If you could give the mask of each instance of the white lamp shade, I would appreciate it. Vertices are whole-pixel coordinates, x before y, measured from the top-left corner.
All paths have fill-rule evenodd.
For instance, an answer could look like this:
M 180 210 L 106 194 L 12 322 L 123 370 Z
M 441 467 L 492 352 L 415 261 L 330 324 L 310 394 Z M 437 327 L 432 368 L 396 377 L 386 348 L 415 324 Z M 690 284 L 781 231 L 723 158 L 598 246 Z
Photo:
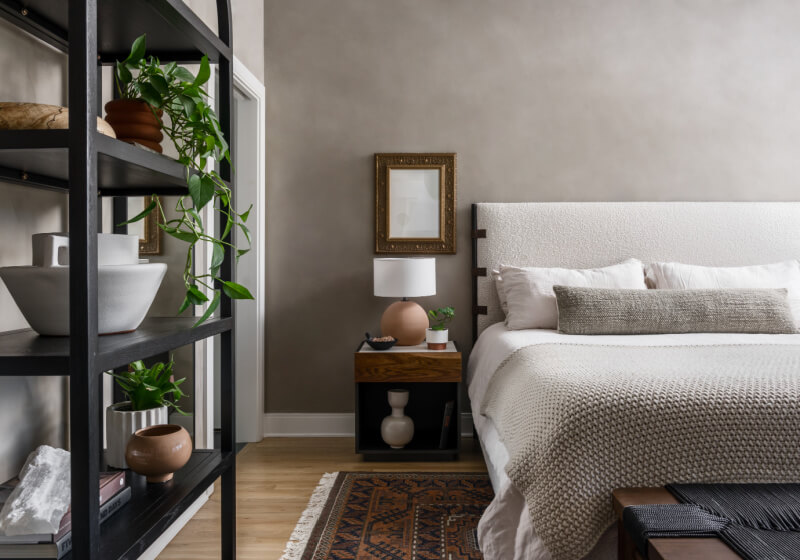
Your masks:
M 429 296 L 436 294 L 436 281 L 435 258 L 374 258 L 374 296 L 401 298 Z

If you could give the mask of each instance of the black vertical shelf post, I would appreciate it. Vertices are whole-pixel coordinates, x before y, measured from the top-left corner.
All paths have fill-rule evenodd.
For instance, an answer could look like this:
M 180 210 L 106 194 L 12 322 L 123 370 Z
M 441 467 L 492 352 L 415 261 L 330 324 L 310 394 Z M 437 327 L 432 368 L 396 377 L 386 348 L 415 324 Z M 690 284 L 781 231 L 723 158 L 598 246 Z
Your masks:
M 70 41 L 68 103 L 70 108 L 69 139 L 69 172 L 71 193 L 69 208 L 70 252 L 70 416 L 72 523 L 73 558 L 84 560 L 100 560 L 99 509 L 99 477 L 100 439 L 99 372 L 96 367 L 98 338 L 97 291 L 97 153 L 95 143 L 97 100 L 97 0 L 69 0 L 68 24 Z
M 221 559 L 232 560 L 236 557 L 236 482 L 235 387 L 235 357 L 233 328 L 221 334 L 220 400 L 221 404 L 221 452 L 231 457 L 231 466 L 221 475 Z M 233 55 L 220 58 L 218 70 L 219 79 L 218 92 L 218 115 L 222 132 L 229 143 L 230 152 L 234 154 L 234 139 L 232 121 L 233 83 Z M 232 25 L 230 4 L 229 0 L 217 0 L 218 24 L 218 33 L 221 40 L 232 50 Z M 230 245 L 225 245 L 225 259 L 220 271 L 223 279 L 234 280 L 235 261 L 236 256 Z M 231 172 L 231 166 L 223 160 L 219 171 L 222 178 L 229 181 L 231 189 L 235 192 L 235 181 Z M 233 300 L 224 296 L 221 303 L 221 316 L 230 318 L 233 314 Z M 220 212 L 218 222 L 218 232 L 224 232 L 224 216 Z M 231 228 L 228 239 L 232 244 L 235 240 L 235 228 Z

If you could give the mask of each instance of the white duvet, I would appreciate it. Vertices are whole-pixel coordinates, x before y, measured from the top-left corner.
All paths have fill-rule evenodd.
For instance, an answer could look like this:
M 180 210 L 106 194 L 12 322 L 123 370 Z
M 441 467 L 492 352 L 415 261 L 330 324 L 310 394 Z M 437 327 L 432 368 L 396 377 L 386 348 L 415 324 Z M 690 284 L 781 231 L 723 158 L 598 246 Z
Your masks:
M 484 515 L 478 527 L 479 541 L 486 560 L 549 560 L 550 556 L 531 526 L 523 496 L 513 486 L 504 470 L 509 456 L 491 420 L 478 414 L 492 376 L 503 361 L 516 350 L 532 344 L 568 342 L 572 344 L 601 344 L 629 346 L 661 346 L 731 344 L 800 344 L 800 334 L 783 335 L 735 334 L 704 333 L 700 334 L 643 335 L 609 335 L 605 336 L 565 335 L 553 330 L 508 330 L 501 322 L 485 329 L 471 352 L 467 377 L 475 427 L 480 437 L 496 496 Z M 610 528 L 586 559 L 616 559 L 616 531 Z

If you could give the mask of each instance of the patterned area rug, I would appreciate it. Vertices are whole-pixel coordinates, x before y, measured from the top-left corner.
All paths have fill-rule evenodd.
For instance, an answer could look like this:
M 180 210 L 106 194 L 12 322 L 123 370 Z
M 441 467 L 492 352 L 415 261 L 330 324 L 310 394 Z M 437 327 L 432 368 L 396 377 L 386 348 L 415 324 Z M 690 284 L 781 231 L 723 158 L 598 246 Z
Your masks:
M 479 560 L 483 558 L 477 545 L 476 530 L 480 517 L 493 498 L 493 493 L 488 475 L 469 473 L 368 473 L 342 472 L 325 475 L 312 496 L 308 506 L 296 528 L 281 560 Z

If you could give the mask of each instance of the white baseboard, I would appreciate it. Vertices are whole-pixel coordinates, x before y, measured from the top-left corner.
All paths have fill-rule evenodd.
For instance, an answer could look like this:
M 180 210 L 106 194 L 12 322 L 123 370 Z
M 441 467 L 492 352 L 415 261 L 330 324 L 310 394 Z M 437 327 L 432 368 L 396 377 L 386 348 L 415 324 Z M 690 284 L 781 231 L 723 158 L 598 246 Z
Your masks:
M 353 437 L 355 420 L 354 413 L 264 413 L 264 437 Z
M 138 557 L 138 560 L 156 560 L 160 554 L 180 531 L 209 499 L 215 489 L 213 483 L 196 501 L 192 503 L 186 511 L 169 526 L 143 554 Z
M 264 413 L 264 437 L 355 437 L 355 418 L 353 413 Z M 462 437 L 472 437 L 472 418 L 470 413 L 462 413 L 461 417 Z

